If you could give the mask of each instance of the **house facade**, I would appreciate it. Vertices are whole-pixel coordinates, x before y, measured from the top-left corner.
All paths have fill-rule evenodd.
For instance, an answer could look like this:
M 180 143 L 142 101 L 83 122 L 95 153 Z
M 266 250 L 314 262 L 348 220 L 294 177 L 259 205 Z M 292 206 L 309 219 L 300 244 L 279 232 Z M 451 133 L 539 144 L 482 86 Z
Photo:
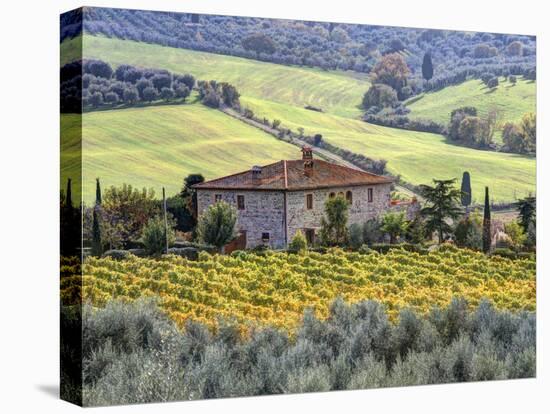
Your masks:
M 303 147 L 301 160 L 284 160 L 265 166 L 254 166 L 250 170 L 198 184 L 193 187 L 197 190 L 198 212 L 199 216 L 212 204 L 222 200 L 237 208 L 238 220 L 237 224 L 240 236 L 231 248 L 250 248 L 265 244 L 273 248 L 285 248 L 299 229 L 304 233 L 310 244 L 315 242 L 321 228 L 321 220 L 324 215 L 324 205 L 327 199 L 339 195 L 345 197 L 349 204 L 349 224 L 361 224 L 370 219 L 378 217 L 391 209 L 391 192 L 392 182 L 390 178 L 373 174 L 313 158 L 312 149 Z

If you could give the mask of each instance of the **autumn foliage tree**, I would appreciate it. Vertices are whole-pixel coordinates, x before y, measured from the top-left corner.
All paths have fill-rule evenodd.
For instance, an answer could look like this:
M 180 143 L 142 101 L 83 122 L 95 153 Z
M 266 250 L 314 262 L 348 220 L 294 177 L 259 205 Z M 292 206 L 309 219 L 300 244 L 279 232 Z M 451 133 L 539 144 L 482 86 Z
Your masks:
M 399 99 L 403 99 L 402 92 L 402 88 L 407 85 L 407 79 L 410 73 L 410 71 L 405 60 L 401 54 L 397 53 L 391 53 L 382 57 L 375 65 L 371 72 L 371 79 L 372 83 L 381 83 L 390 86 L 397 92 Z

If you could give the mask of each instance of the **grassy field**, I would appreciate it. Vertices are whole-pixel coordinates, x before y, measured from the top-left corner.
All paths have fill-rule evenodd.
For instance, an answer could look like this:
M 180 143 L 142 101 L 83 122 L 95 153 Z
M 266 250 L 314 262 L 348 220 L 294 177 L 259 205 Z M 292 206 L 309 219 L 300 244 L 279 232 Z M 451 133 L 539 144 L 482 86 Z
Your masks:
M 180 190 L 185 176 L 190 173 L 202 173 L 207 179 L 240 171 L 256 164 L 265 164 L 285 158 L 290 159 L 300 157 L 298 148 L 280 141 L 261 131 L 229 117 L 220 112 L 197 103 L 182 105 L 171 105 L 92 112 L 84 114 L 82 123 L 83 141 L 82 175 L 85 201 L 93 201 L 96 176 L 100 177 L 104 187 L 129 183 L 139 187 L 153 187 L 158 195 L 163 185 L 169 194 L 173 194 Z M 62 115 L 63 149 L 69 154 L 79 136 L 80 126 L 77 115 Z M 62 189 L 68 176 L 77 176 L 76 165 L 72 162 L 62 173 Z
M 303 107 L 308 104 L 319 107 L 328 112 L 345 116 L 355 117 L 362 113 L 359 107 L 363 94 L 368 88 L 367 74 L 352 72 L 326 71 L 314 68 L 291 67 L 235 57 L 167 47 L 156 45 L 101 37 L 85 36 L 83 46 L 85 57 L 102 59 L 116 66 L 123 64 L 132 64 L 136 66 L 167 69 L 176 73 L 190 73 L 198 79 L 213 79 L 233 83 L 241 93 L 250 96 Z M 64 63 L 74 60 L 78 42 L 78 38 L 63 42 Z
M 429 119 L 444 124 L 449 123 L 451 111 L 462 106 L 475 106 L 481 115 L 486 115 L 488 110 L 494 109 L 498 111 L 501 122 L 518 122 L 526 112 L 536 112 L 536 82 L 525 80 L 520 77 L 515 85 L 500 77 L 498 88 L 490 89 L 479 80 L 470 80 L 458 85 L 449 86 L 439 91 L 428 93 L 412 98 L 407 105 L 411 110 L 409 117 Z
M 257 99 L 243 98 L 242 103 L 251 108 L 260 116 L 282 119 L 285 125 L 294 130 L 299 126 L 304 126 L 306 133 L 321 133 L 327 141 L 357 153 L 361 153 L 374 158 L 381 158 L 389 161 L 388 166 L 390 172 L 401 175 L 404 180 L 415 184 L 430 183 L 431 179 L 461 178 L 464 170 L 470 171 L 474 201 L 483 202 L 484 187 L 489 185 L 492 201 L 510 201 L 535 191 L 535 160 L 518 155 L 476 150 L 448 144 L 443 136 L 439 135 L 401 130 L 377 126 L 360 121 L 306 110 Z
M 164 68 L 179 73 L 190 73 L 198 78 L 232 82 L 239 88 L 242 105 L 252 108 L 257 115 L 281 120 L 283 125 L 294 130 L 302 126 L 308 134 L 321 133 L 326 140 L 341 147 L 370 157 L 386 159 L 391 172 L 414 184 L 429 183 L 432 178 L 460 178 L 465 169 L 472 174 L 473 195 L 476 201 L 481 201 L 485 186 L 490 186 L 492 201 L 510 201 L 535 191 L 535 160 L 528 157 L 476 150 L 448 144 L 442 135 L 406 131 L 370 125 L 358 119 L 360 98 L 369 85 L 365 75 L 352 72 L 336 72 L 285 66 L 232 57 L 121 40 L 84 36 L 84 49 L 87 57 L 101 58 L 115 66 L 124 63 L 148 67 Z M 155 111 L 147 115 L 153 133 L 161 133 L 163 118 L 154 118 Z M 69 61 L 74 57 L 71 51 L 75 50 L 74 39 L 63 43 L 62 48 L 68 52 L 64 61 Z M 303 108 L 306 103 L 322 107 L 326 113 L 310 111 Z M 209 175 L 211 171 L 207 159 L 203 163 L 195 165 Z M 521 81 L 514 88 L 535 87 Z M 216 147 L 216 151 L 229 152 L 233 158 L 235 151 Z M 181 178 L 164 176 L 163 182 Z M 282 153 L 272 155 L 276 160 L 285 157 Z M 215 130 L 215 124 L 200 126 Z M 180 163 L 195 161 L 181 158 Z M 427 96 L 413 105 L 419 105 Z M 255 161 L 249 158 L 247 166 Z M 261 156 L 255 160 L 260 164 Z M 113 130 L 113 134 L 123 134 Z M 260 133 L 254 130 L 255 137 Z

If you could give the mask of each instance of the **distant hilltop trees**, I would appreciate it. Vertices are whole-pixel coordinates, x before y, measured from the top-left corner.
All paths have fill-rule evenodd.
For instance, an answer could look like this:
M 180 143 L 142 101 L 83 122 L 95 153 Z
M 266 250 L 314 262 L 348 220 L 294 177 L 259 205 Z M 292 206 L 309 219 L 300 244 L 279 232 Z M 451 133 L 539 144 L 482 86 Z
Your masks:
M 244 57 L 282 64 L 312 66 L 324 69 L 352 70 L 369 73 L 382 56 L 392 53 L 402 54 L 411 71 L 413 80 L 421 85 L 415 89 L 424 87 L 429 90 L 460 82 L 468 76 L 478 76 L 485 72 L 492 72 L 495 76 L 514 75 L 525 75 L 536 67 L 536 44 L 535 37 L 530 36 L 420 29 L 317 22 L 309 22 L 229 16 L 201 15 L 178 13 L 117 9 L 87 8 L 83 28 L 86 33 L 168 46 Z M 67 15 L 62 23 L 61 40 L 79 35 L 82 26 L 76 23 L 80 17 L 78 9 L 72 17 Z M 423 87 L 423 80 L 429 80 Z
M 198 85 L 199 97 L 203 104 L 213 107 L 224 105 L 234 107 L 239 107 L 239 94 L 235 87 L 225 82 L 206 81 L 196 81 L 195 77 L 190 74 L 175 74 L 165 70 L 141 68 L 125 64 L 118 66 L 115 70 L 106 62 L 94 59 L 90 59 L 66 64 L 61 69 L 61 113 L 79 113 L 83 110 L 90 110 L 123 106 L 132 106 L 138 104 L 150 104 L 154 102 L 179 103 L 184 103 L 194 88 Z

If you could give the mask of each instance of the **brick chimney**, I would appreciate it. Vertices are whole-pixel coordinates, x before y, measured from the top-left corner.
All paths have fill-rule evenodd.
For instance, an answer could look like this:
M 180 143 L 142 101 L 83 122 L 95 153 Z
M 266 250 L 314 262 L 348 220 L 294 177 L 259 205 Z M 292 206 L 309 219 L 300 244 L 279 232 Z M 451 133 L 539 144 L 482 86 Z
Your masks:
M 304 162 L 304 174 L 308 176 L 310 176 L 313 170 L 313 152 L 311 147 L 305 146 L 303 147 L 302 148 L 302 159 Z
M 251 170 L 252 172 L 252 176 L 253 180 L 258 180 L 261 178 L 262 168 L 261 166 L 260 166 L 254 165 Z

